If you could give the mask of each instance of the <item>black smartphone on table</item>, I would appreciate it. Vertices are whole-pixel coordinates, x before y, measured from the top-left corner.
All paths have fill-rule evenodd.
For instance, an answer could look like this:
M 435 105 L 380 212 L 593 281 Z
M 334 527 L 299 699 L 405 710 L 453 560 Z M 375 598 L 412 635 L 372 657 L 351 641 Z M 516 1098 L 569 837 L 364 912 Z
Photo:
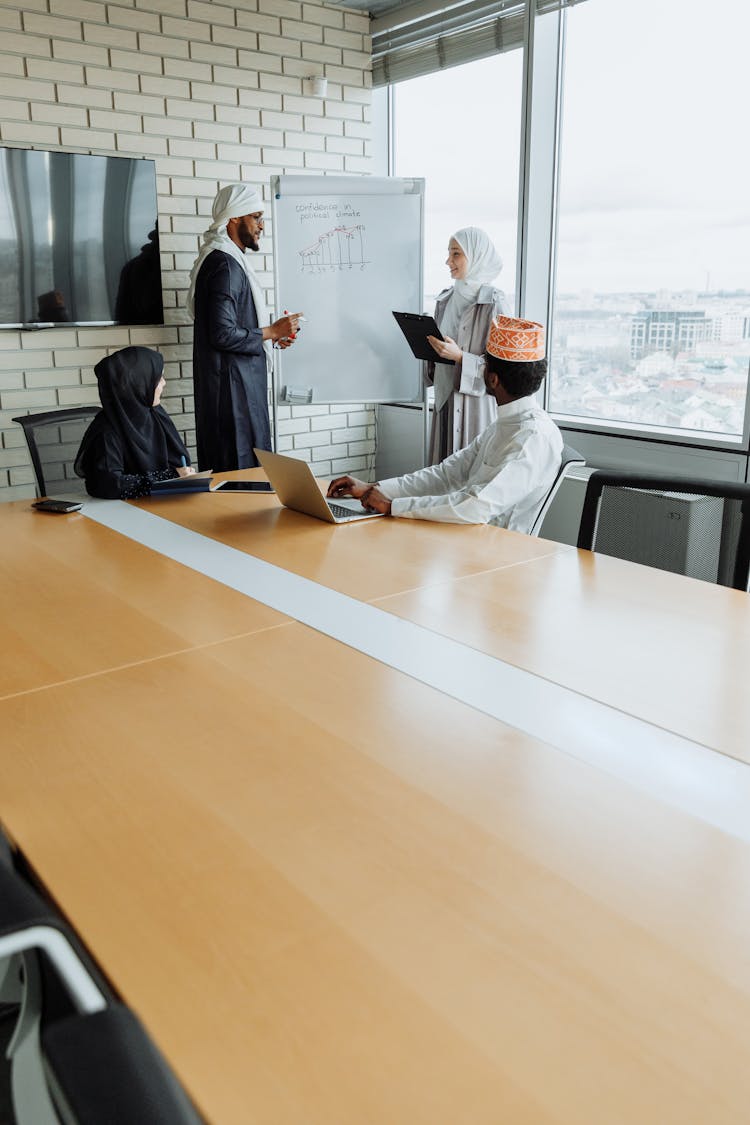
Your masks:
M 82 502 L 70 501 L 59 499 L 43 499 L 33 503 L 32 507 L 38 511 L 62 514 L 70 513 L 80 510 L 82 506 Z
M 211 491 L 243 491 L 269 493 L 275 492 L 268 481 L 256 481 L 230 480 L 221 482 Z

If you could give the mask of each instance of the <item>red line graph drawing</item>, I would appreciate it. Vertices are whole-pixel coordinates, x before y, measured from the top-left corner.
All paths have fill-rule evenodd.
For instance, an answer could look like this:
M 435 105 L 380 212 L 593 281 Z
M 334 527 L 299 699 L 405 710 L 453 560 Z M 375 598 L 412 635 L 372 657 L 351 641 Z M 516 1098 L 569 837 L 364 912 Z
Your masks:
M 302 272 L 318 273 L 358 268 L 362 271 L 369 262 L 365 259 L 364 242 L 365 225 L 359 224 L 351 227 L 338 226 L 322 234 L 309 246 L 299 251 Z

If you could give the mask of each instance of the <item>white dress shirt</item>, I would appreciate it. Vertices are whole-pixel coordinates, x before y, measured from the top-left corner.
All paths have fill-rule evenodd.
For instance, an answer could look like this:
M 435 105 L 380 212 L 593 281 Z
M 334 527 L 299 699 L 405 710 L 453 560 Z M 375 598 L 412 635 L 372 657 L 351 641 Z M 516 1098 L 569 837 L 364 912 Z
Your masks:
M 392 501 L 391 515 L 395 517 L 425 519 L 445 522 L 490 524 L 522 532 L 529 531 L 560 467 L 563 442 L 559 429 L 531 395 L 498 407 L 497 418 L 468 446 L 435 465 L 404 476 L 380 481 L 379 490 Z

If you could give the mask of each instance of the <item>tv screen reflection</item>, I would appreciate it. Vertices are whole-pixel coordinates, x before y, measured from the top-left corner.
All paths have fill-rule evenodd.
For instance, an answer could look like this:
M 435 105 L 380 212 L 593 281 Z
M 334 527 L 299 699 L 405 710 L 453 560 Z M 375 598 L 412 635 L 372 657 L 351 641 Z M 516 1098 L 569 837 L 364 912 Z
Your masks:
M 163 324 L 155 168 L 152 160 L 96 156 L 50 151 L 0 148 L 0 326 L 15 327 L 60 324 Z

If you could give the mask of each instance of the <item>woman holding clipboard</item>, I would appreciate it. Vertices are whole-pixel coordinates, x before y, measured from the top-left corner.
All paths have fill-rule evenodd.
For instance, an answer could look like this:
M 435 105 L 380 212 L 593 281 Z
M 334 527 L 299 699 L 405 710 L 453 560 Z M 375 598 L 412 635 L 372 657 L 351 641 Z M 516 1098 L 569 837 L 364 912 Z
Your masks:
M 447 261 L 454 284 L 438 294 L 434 316 L 444 340 L 428 335 L 430 344 L 442 362 L 425 363 L 425 379 L 434 389 L 435 395 L 430 446 L 430 464 L 436 464 L 452 453 L 466 446 L 496 418 L 496 403 L 492 396 L 486 393 L 484 381 L 484 353 L 491 323 L 495 315 L 508 315 L 510 311 L 504 293 L 490 285 L 502 269 L 502 261 L 488 235 L 477 227 L 468 227 L 456 232 L 449 241 Z

